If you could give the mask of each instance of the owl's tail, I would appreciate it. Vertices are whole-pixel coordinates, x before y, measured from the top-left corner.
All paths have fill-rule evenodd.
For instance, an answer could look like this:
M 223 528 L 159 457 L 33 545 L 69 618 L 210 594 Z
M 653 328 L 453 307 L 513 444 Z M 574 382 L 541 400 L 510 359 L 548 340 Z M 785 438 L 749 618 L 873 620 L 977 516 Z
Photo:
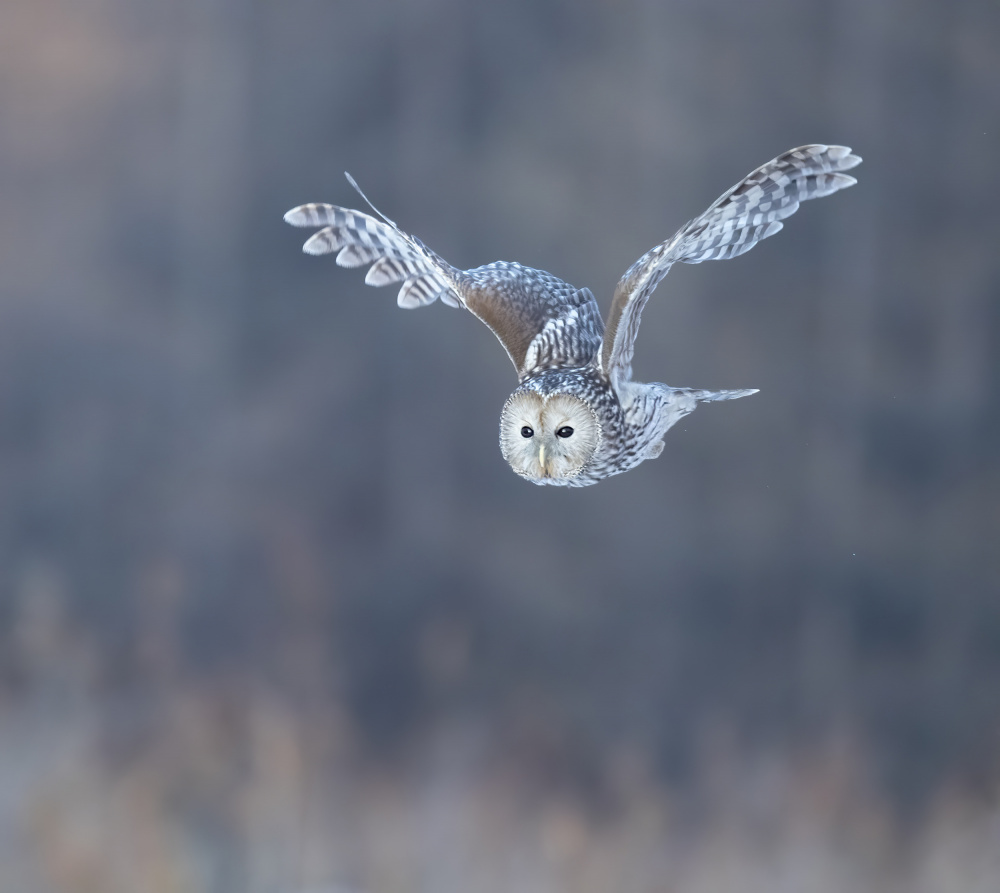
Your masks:
M 654 458 L 660 454 L 663 448 L 663 437 L 668 430 L 697 408 L 698 403 L 736 399 L 757 393 L 758 389 L 711 391 L 699 389 L 670 387 L 661 383 L 642 384 L 628 383 L 625 387 L 636 388 L 640 393 L 652 391 L 659 398 L 654 401 L 640 400 L 635 402 L 651 413 L 645 418 L 636 419 L 637 426 L 648 437 L 645 458 Z
M 285 214 L 284 221 L 296 227 L 323 227 L 306 241 L 303 247 L 305 253 L 319 255 L 337 252 L 336 263 L 343 267 L 356 267 L 372 263 L 364 280 L 368 285 L 381 286 L 402 282 L 396 301 L 401 308 L 413 308 L 427 305 L 438 299 L 449 306 L 458 307 L 464 306 L 457 287 L 460 273 L 416 238 L 404 232 L 391 220 L 372 208 L 383 220 L 358 211 L 324 203 L 311 203 L 296 207 Z M 371 204 L 348 174 L 348 179 L 367 202 Z
M 738 399 L 758 393 L 760 389 L 748 389 L 713 391 L 687 388 L 675 388 L 667 387 L 666 390 L 678 396 L 687 396 L 699 402 L 708 402 Z

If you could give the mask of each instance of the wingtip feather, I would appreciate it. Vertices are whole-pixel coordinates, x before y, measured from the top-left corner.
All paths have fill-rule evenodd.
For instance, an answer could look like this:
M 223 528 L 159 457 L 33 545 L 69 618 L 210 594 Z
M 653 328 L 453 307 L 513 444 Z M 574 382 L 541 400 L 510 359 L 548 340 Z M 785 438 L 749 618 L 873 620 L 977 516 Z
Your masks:
M 297 227 L 318 227 L 334 222 L 338 207 L 324 203 L 308 203 L 296 207 L 288 211 L 283 218 L 285 222 Z
M 343 240 L 339 238 L 336 230 L 332 227 L 327 227 L 312 235 L 305 243 L 302 249 L 304 253 L 315 256 L 327 254 L 339 249 L 344 245 Z
M 833 145 L 835 146 L 828 146 L 826 153 L 828 157 L 837 162 L 837 170 L 841 171 L 850 169 L 860 164 L 863 160 L 860 156 L 853 154 L 851 148 L 847 146 Z

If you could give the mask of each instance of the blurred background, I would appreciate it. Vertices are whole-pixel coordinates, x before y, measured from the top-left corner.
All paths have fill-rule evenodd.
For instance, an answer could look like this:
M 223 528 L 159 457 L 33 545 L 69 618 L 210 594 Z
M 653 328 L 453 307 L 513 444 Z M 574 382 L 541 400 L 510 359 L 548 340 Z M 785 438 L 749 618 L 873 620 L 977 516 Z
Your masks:
M 464 893 L 994 890 L 1000 868 L 1000 36 L 1000 6 L 975 0 L 763 0 L 559 0 L 360 2 L 337 0 L 6 0 L 0 13 L 0 889 L 30 893 Z M 516 379 L 487 328 L 440 304 L 411 313 L 328 259 L 307 258 L 281 214 L 303 201 L 360 202 L 341 175 L 349 169 L 383 210 L 458 267 L 513 259 L 593 289 L 604 308 L 623 270 L 758 164 L 807 141 L 850 144 L 864 159 L 854 189 L 803 207 L 780 235 L 735 261 L 675 267 L 647 307 L 635 376 L 679 386 L 762 389 L 753 399 L 704 407 L 671 432 L 661 459 L 580 492 L 531 487 L 510 472 L 497 447 L 498 412 Z

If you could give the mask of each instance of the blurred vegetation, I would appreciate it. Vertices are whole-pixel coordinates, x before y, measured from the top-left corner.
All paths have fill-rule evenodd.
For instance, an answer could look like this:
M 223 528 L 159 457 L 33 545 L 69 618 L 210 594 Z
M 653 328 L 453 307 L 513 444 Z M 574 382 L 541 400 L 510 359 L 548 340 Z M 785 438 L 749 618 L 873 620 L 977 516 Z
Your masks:
M 982 2 L 661 0 L 365 3 L 103 0 L 12 0 L 0 7 L 0 783 L 0 888 L 41 893 L 143 891 L 649 890 L 986 891 L 995 886 L 1000 696 L 1000 224 L 994 208 L 1000 182 L 1000 7 Z M 592 289 L 605 306 L 622 271 L 749 170 L 795 144 L 851 144 L 864 158 L 857 188 L 802 209 L 781 235 L 736 261 L 673 270 L 649 305 L 636 355 L 637 378 L 700 387 L 761 387 L 753 400 L 702 409 L 671 435 L 662 458 L 592 489 L 563 493 L 527 486 L 506 469 L 496 444 L 497 415 L 514 379 L 504 354 L 475 319 L 438 306 L 410 315 L 355 273 L 303 256 L 281 213 L 304 200 L 356 201 L 340 173 L 348 168 L 380 207 L 457 266 L 516 259 Z

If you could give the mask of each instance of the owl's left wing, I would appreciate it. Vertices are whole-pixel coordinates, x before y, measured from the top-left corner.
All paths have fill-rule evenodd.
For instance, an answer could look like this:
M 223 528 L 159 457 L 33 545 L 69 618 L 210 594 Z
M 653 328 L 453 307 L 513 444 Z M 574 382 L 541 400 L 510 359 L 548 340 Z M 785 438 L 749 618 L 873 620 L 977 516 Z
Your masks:
M 824 196 L 855 184 L 855 178 L 843 173 L 862 162 L 848 147 L 812 144 L 790 150 L 757 169 L 727 191 L 702 214 L 685 225 L 670 239 L 647 252 L 629 269 L 617 284 L 602 344 L 600 360 L 602 371 L 616 381 L 627 381 L 631 375 L 631 363 L 642 310 L 653 291 L 675 262 L 699 263 L 705 260 L 735 257 L 751 249 L 757 242 L 778 232 L 783 226 L 781 221 L 798 210 L 800 202 Z

